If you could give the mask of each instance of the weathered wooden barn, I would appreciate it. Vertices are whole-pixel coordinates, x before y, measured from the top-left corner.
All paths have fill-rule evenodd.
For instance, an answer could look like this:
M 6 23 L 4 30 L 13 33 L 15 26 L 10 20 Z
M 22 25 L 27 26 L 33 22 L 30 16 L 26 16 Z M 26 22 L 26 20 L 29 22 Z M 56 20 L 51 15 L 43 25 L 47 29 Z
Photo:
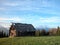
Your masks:
M 12 24 L 9 31 L 9 35 L 10 37 L 21 36 L 34 36 L 35 34 L 35 29 L 32 24 L 28 24 L 16 23 L 12 23 Z

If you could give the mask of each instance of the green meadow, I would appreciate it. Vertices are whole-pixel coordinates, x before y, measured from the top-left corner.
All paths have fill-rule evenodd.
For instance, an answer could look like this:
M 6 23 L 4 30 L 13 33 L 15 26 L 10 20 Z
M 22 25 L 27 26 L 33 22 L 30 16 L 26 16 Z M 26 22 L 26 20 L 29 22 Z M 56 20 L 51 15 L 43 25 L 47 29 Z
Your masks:
M 20 37 L 8 38 L 0 38 L 0 45 L 60 45 L 60 36 L 42 36 L 40 37 Z

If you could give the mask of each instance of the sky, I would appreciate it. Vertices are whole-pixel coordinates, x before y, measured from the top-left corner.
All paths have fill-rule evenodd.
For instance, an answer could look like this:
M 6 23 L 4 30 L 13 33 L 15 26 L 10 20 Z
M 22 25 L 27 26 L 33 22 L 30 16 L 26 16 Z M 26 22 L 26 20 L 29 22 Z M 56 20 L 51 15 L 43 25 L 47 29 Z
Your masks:
M 24 23 L 31 24 L 35 27 L 44 27 L 42 26 L 47 27 L 54 28 L 58 26 L 60 26 L 60 0 L 0 0 L 0 25 L 7 27 L 12 24 L 11 23 L 11 22 L 15 22 L 18 23 L 16 22 L 20 23 Z

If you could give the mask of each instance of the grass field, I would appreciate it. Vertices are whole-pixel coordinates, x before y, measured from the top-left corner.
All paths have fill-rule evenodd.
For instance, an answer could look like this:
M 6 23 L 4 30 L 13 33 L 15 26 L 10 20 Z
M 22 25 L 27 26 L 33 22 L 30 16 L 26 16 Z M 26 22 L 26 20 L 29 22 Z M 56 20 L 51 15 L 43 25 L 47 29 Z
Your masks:
M 0 45 L 60 45 L 60 36 L 45 36 L 47 37 L 44 36 L 42 37 L 20 37 L 8 38 L 0 38 Z

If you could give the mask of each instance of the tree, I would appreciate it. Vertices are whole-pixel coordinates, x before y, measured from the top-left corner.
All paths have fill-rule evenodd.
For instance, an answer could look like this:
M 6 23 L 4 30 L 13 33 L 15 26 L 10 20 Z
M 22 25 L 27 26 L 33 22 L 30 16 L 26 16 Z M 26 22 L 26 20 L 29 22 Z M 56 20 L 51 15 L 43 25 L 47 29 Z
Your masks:
M 39 36 L 40 34 L 40 30 L 36 30 L 35 32 L 35 36 Z
M 57 31 L 57 35 L 60 36 L 60 27 L 58 25 Z
M 6 37 L 8 37 L 8 34 L 6 34 Z
M 1 35 L 3 38 L 3 31 L 2 29 Z
M 0 31 L 0 38 L 4 37 L 3 36 L 3 31 L 4 30 Z
M 41 36 L 46 36 L 46 33 L 45 29 L 42 29 L 41 32 Z
M 6 37 L 6 33 L 4 31 L 3 36 L 4 37 Z

